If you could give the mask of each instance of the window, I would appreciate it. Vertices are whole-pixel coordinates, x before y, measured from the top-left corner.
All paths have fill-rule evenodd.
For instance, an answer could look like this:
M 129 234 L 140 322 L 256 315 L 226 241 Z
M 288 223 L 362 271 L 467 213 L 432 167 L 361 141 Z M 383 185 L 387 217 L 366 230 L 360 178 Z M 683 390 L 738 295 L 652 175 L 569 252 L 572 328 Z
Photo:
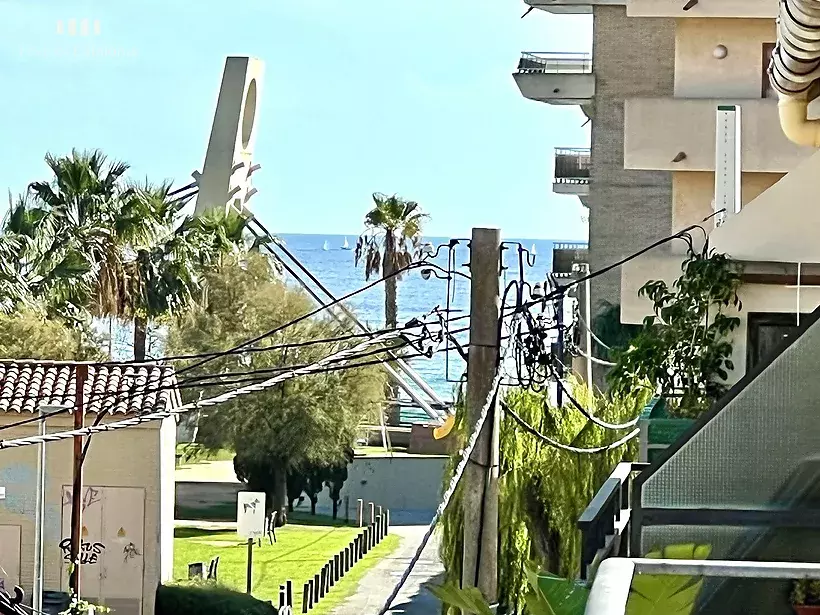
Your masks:
M 763 43 L 762 48 L 762 83 L 761 98 L 768 98 L 774 96 L 775 92 L 770 83 L 768 73 L 768 69 L 773 51 L 775 47 L 775 43 Z

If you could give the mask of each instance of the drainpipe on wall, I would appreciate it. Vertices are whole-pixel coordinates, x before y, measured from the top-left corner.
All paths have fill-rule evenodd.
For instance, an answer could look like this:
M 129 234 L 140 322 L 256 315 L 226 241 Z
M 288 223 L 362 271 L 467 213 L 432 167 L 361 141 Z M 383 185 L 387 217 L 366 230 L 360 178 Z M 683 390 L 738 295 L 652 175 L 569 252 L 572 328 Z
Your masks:
M 820 0 L 781 0 L 779 9 L 777 42 L 768 71 L 772 86 L 779 94 L 779 114 L 781 127 L 785 136 L 795 144 L 811 147 L 820 147 L 820 120 L 808 118 L 808 106 L 820 93 L 820 88 L 817 81 L 820 77 Z

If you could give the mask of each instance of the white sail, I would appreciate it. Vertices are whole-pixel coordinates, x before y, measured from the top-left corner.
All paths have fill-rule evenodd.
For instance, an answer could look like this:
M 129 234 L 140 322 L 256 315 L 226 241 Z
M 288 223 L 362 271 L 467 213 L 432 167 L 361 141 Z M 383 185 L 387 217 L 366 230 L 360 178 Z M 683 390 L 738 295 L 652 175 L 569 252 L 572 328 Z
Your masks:
M 328 251 L 329 249 L 329 244 L 326 240 L 323 245 L 323 249 L 324 251 Z
M 342 248 L 344 250 L 349 250 L 350 248 L 347 238 L 345 236 Z

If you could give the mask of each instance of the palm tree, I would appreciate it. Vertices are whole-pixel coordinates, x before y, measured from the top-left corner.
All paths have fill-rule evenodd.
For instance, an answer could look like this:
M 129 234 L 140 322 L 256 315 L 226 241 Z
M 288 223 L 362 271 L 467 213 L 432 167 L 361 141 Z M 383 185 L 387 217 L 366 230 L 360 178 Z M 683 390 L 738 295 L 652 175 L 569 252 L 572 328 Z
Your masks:
M 134 357 L 141 361 L 145 356 L 148 323 L 154 319 L 181 312 L 193 303 L 199 301 L 204 290 L 203 272 L 218 265 L 224 256 L 240 249 L 244 244 L 244 236 L 247 220 L 232 210 L 223 213 L 216 211 L 197 217 L 180 215 L 190 199 L 174 199 L 170 197 L 171 183 L 154 186 L 146 182 L 143 186 L 131 186 L 132 197 L 143 202 L 143 208 L 152 212 L 152 216 L 158 223 L 156 231 L 144 245 L 133 246 L 125 267 L 130 286 L 128 313 L 134 320 Z
M 386 327 L 394 329 L 397 325 L 397 283 L 402 274 L 393 275 L 419 258 L 420 254 L 421 234 L 423 222 L 428 216 L 421 211 L 417 202 L 405 200 L 395 195 L 389 196 L 379 193 L 374 193 L 372 198 L 376 206 L 365 215 L 365 231 L 358 239 L 354 254 L 355 264 L 364 263 L 366 281 L 376 274 L 385 277 L 385 317 Z
M 363 261 L 366 281 L 375 275 L 385 277 L 385 320 L 387 328 L 396 328 L 398 316 L 397 305 L 397 285 L 401 275 L 400 271 L 419 258 L 420 252 L 422 224 L 427 217 L 420 209 L 418 203 L 405 200 L 395 195 L 389 196 L 379 193 L 374 193 L 372 198 L 376 206 L 365 215 L 365 232 L 358 238 L 354 254 L 356 267 Z M 388 409 L 388 424 L 395 425 L 400 424 L 400 406 L 394 405 Z M 398 396 L 398 387 L 392 382 L 387 388 L 387 398 L 395 400 Z

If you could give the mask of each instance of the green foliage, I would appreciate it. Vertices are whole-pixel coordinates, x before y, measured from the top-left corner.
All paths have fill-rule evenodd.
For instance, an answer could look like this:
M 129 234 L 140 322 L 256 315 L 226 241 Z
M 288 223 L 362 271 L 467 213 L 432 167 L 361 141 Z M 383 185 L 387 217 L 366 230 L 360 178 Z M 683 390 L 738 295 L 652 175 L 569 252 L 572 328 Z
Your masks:
M 636 574 L 633 579 L 626 611 L 627 615 L 691 615 L 703 584 L 703 578 L 677 575 L 664 575 Z M 710 545 L 679 544 L 652 551 L 645 556 L 652 559 L 683 559 L 688 560 L 707 559 L 712 550 Z
M 535 570 L 527 568 L 528 589 L 525 595 L 525 602 L 528 615 L 583 615 L 589 593 L 589 589 L 582 583 L 547 574 L 539 574 Z M 450 610 L 460 609 L 462 613 L 474 613 L 478 615 L 492 615 L 492 610 L 480 591 L 476 587 L 461 588 L 458 583 L 451 580 L 441 586 L 427 585 L 428 589 Z
M 459 609 L 464 613 L 473 613 L 477 615 L 492 615 L 492 611 L 478 588 L 474 587 L 463 588 L 453 581 L 449 581 L 442 586 L 428 585 L 427 587 L 431 593 L 441 601 L 443 605 Z
M 529 590 L 525 597 L 528 615 L 583 615 L 589 594 L 589 589 L 583 582 L 571 580 L 548 574 L 540 574 L 531 569 L 526 569 L 529 582 Z
M 792 605 L 799 606 L 820 606 L 820 580 L 799 579 L 793 582 L 792 590 L 790 596 L 790 601 Z
M 286 475 L 293 468 L 331 465 L 344 462 L 354 442 L 358 425 L 365 420 L 376 420 L 383 407 L 385 375 L 381 367 L 372 366 L 326 372 L 294 379 L 208 410 L 199 420 L 198 440 L 208 449 L 229 448 L 239 453 L 244 463 L 254 462 L 269 467 L 273 483 L 265 489 L 284 519 L 287 505 Z M 270 262 L 263 255 L 251 253 L 244 258 L 227 257 L 219 268 L 205 273 L 208 292 L 206 304 L 189 310 L 174 320 L 169 331 L 169 349 L 172 354 L 193 354 L 225 349 L 280 327 L 309 312 L 313 306 L 303 293 L 295 291 L 278 279 Z M 224 356 L 189 371 L 185 377 L 192 378 L 219 373 L 233 374 L 262 369 L 270 376 L 289 367 L 309 364 L 350 344 L 332 342 Z M 352 332 L 350 326 L 319 318 L 308 318 L 268 336 L 256 344 L 256 348 L 328 338 Z M 236 386 L 230 383 L 185 390 L 182 395 L 190 401 L 201 393 L 206 398 Z
M 212 582 L 199 582 L 182 585 L 160 585 L 157 590 L 156 598 L 155 615 L 275 615 L 278 610 L 269 603 L 258 600 L 247 594 L 231 590 L 220 586 Z
M 623 324 L 620 317 L 621 308 L 620 304 L 614 304 L 603 301 L 597 314 L 593 319 L 591 326 L 594 332 L 610 349 L 604 347 L 593 339 L 594 355 L 607 359 L 613 356 L 613 351 L 622 350 L 628 348 L 631 341 L 641 330 L 641 325 Z
M 379 193 L 373 193 L 374 208 L 365 215 L 365 224 L 366 230 L 358 239 L 354 253 L 355 265 L 363 264 L 367 281 L 373 276 L 387 276 L 407 266 L 419 258 L 422 226 L 427 217 L 416 202 L 403 199 L 395 195 L 389 196 Z M 397 323 L 397 284 L 400 274 L 385 280 L 385 316 L 387 326 L 395 328 Z
M 8 314 L 0 314 L 0 357 L 12 359 L 59 360 L 101 360 L 106 358 L 100 348 L 100 342 L 91 331 L 81 327 L 70 327 L 64 322 L 58 319 L 47 319 L 45 315 L 33 310 L 23 310 Z
M 552 448 L 521 432 L 514 421 L 505 417 L 500 425 L 501 461 L 499 526 L 499 599 L 504 612 L 518 612 L 523 606 L 529 588 L 527 567 L 536 568 L 566 578 L 576 578 L 580 565 L 581 540 L 576 521 L 617 463 L 634 458 L 637 446 L 634 442 L 622 448 L 593 455 L 579 455 Z M 559 441 L 581 447 L 599 446 L 614 441 L 613 432 L 597 427 L 570 407 L 562 409 L 551 407 L 543 394 L 517 389 L 507 394 L 506 401 L 520 416 L 545 434 Z M 619 423 L 635 418 L 648 399 L 648 391 L 613 401 L 593 392 L 578 382 L 572 384 L 573 394 L 578 401 L 603 420 Z M 460 494 L 458 489 L 442 520 L 441 556 L 450 581 L 459 582 L 461 575 L 462 534 L 463 524 Z M 458 403 L 454 433 L 463 442 L 465 437 L 463 404 Z M 445 476 L 445 484 L 450 478 L 457 459 L 454 455 Z
M 740 310 L 742 306 L 737 292 L 741 284 L 741 267 L 723 254 L 689 252 L 682 265 L 682 274 L 670 287 L 663 281 L 649 281 L 640 289 L 639 295 L 652 301 L 654 315 L 645 318 L 641 332 L 633 338 L 626 350 L 616 353 L 616 365 L 608 374 L 611 391 L 617 395 L 629 394 L 637 388 L 647 386 L 668 400 L 672 416 L 696 418 L 727 390 L 726 380 L 734 366 L 731 360 L 732 345 L 728 338 L 740 323 L 740 319 L 723 313 L 728 309 Z

